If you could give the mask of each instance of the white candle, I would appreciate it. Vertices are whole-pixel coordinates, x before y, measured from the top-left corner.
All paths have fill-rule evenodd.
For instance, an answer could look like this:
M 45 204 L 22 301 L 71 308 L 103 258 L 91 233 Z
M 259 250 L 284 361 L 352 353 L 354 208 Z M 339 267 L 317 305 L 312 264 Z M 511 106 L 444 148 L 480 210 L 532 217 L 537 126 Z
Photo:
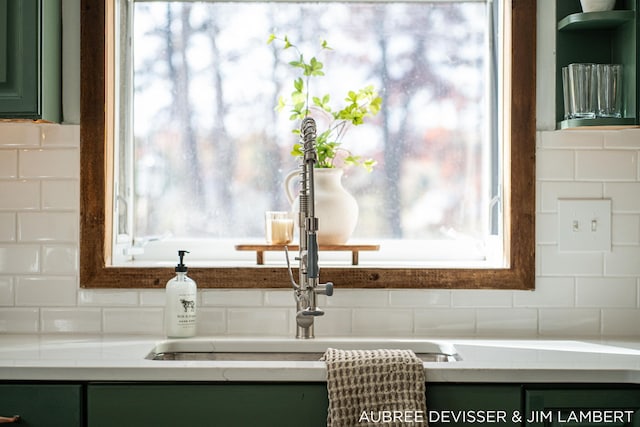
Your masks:
M 268 244 L 286 244 L 293 241 L 294 223 L 292 216 L 292 213 L 288 212 L 268 211 L 266 214 L 266 239 Z
M 289 219 L 273 219 L 271 222 L 271 244 L 283 244 L 290 243 L 293 239 L 293 220 Z

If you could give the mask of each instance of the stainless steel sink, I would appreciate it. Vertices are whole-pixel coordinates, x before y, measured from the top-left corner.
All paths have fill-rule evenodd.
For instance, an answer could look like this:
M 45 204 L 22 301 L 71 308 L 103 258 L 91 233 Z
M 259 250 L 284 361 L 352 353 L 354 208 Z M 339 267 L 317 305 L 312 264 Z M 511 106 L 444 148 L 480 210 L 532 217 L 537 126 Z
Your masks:
M 157 344 L 145 358 L 150 360 L 171 361 L 292 361 L 296 362 L 309 361 L 319 361 L 327 348 L 372 350 L 373 349 L 410 349 L 425 362 L 452 362 L 461 359 L 452 345 L 444 342 L 413 339 L 349 339 L 345 338 L 331 339 L 298 340 L 292 339 L 268 339 L 264 338 L 250 339 L 214 339 L 198 338 L 185 340 L 168 340 Z

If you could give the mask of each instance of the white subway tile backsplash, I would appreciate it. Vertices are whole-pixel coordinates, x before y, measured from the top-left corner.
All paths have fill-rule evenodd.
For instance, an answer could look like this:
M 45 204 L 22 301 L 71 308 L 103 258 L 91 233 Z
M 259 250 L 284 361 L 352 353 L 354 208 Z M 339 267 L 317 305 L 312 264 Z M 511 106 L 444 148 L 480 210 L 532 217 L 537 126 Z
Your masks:
M 633 214 L 629 215 L 622 214 L 618 215 L 614 214 L 612 217 L 612 241 L 613 245 L 633 245 L 640 244 L 640 215 Z
M 326 309 L 323 305 L 322 307 L 325 311 L 325 315 L 316 319 L 314 322 L 314 327 L 316 336 L 348 336 L 353 335 L 352 330 L 352 310 L 344 308 L 332 308 Z
M 477 334 L 483 336 L 509 336 L 513 337 L 530 336 L 537 334 L 538 318 L 538 314 L 537 310 L 524 308 L 518 309 L 477 309 Z
M 539 332 L 543 335 L 571 337 L 576 336 L 595 336 L 600 334 L 601 324 L 600 320 L 601 318 L 599 309 L 574 309 L 570 310 L 563 308 L 544 308 L 539 310 Z
M 556 213 L 536 213 L 536 220 L 535 228 L 536 232 L 536 242 L 539 244 L 557 244 L 558 226 L 558 217 Z
M 637 177 L 637 155 L 636 151 L 622 150 L 617 151 L 605 150 L 597 151 L 578 151 L 576 154 L 576 179 L 580 180 L 599 181 L 634 181 Z
M 165 290 L 163 289 L 161 290 L 143 290 L 139 292 L 139 302 L 141 306 L 149 306 L 164 307 L 166 299 Z
M 239 307 L 251 307 L 263 305 L 263 297 L 261 291 L 245 290 L 203 290 L 201 293 L 202 306 L 216 306 Z
M 43 252 L 42 263 L 42 272 L 46 274 L 70 274 L 78 272 L 78 248 L 74 245 L 43 245 L 42 252 Z
M 40 183 L 37 181 L 18 180 L 20 181 L 0 181 L 0 210 L 26 210 L 39 209 L 40 205 Z
M 264 335 L 287 336 L 290 334 L 290 322 L 294 322 L 290 318 L 288 309 L 264 308 L 259 309 L 251 308 L 235 308 L 227 310 L 228 333 L 234 335 Z
M 40 247 L 36 245 L 28 245 L 0 244 L 0 272 L 3 274 L 26 274 L 39 273 L 41 261 L 40 252 Z
M 612 199 L 612 209 L 613 213 L 640 213 L 640 183 L 604 183 L 604 197 Z
M 413 331 L 413 315 L 410 310 L 402 309 L 387 309 L 363 308 L 353 310 L 352 331 L 355 335 L 378 336 L 383 336 L 410 335 Z
M 197 312 L 197 334 L 202 335 L 218 335 L 225 334 L 227 329 L 226 320 L 226 310 L 223 308 L 218 308 L 198 307 Z
M 537 277 L 534 291 L 519 291 L 514 293 L 514 307 L 571 307 L 575 306 L 575 289 L 574 278 L 570 277 Z
M 289 307 L 295 306 L 295 299 L 293 289 L 289 290 L 268 290 L 264 292 L 264 305 L 268 306 Z
M 536 179 L 544 181 L 556 181 L 573 180 L 575 172 L 574 159 L 575 155 L 573 150 L 539 150 L 536 156 Z
M 14 242 L 17 240 L 16 223 L 16 215 L 13 213 L 4 213 L 0 212 L 0 242 Z
M 79 150 L 75 149 L 27 149 L 19 151 L 19 176 L 22 178 L 79 178 Z
M 596 182 L 561 182 L 552 181 L 548 182 L 539 182 L 538 185 L 540 188 L 540 205 L 539 209 L 543 212 L 557 212 L 557 200 L 561 198 L 602 198 L 603 192 L 603 184 Z
M 0 126 L 0 147 L 36 147 L 40 145 L 40 128 L 31 124 L 23 123 L 2 123 Z
M 17 158 L 17 151 L 13 150 L 0 150 L 0 178 L 5 179 L 13 179 L 17 178 L 18 165 Z
M 74 213 L 67 213 L 49 212 L 45 213 L 39 212 L 25 212 L 23 213 L 18 213 L 18 240 L 22 242 L 45 242 L 49 241 L 60 242 L 76 242 L 78 239 L 78 216 Z
M 593 148 L 601 148 L 604 144 L 604 132 L 601 132 L 589 130 L 584 131 L 580 130 L 572 130 L 570 131 L 543 131 L 539 140 L 541 148 L 568 149 Z
M 611 336 L 640 337 L 640 309 L 604 309 L 602 312 L 602 321 L 603 325 L 602 332 L 604 336 Z
M 468 308 L 477 307 L 513 307 L 513 291 L 493 290 L 452 290 L 452 307 Z
M 619 307 L 623 308 L 636 307 L 637 293 L 636 278 L 619 278 L 606 277 L 602 278 L 576 278 L 576 306 L 581 307 L 604 307 L 608 308 Z
M 541 269 L 540 274 L 543 276 L 582 276 L 587 275 L 598 276 L 602 276 L 604 272 L 603 252 L 559 252 L 557 245 L 537 245 L 537 257 L 540 261 Z
M 613 246 L 612 251 L 605 254 L 605 274 L 609 276 L 640 276 L 640 246 Z
M 137 308 L 107 308 L 103 309 L 103 332 L 107 333 L 130 334 L 164 334 L 164 325 L 163 310 L 159 308 Z
M 391 307 L 414 307 L 418 308 L 437 307 L 451 307 L 451 291 L 445 290 L 425 290 L 414 289 L 410 290 L 389 290 L 389 302 Z
M 614 131 L 609 131 L 604 133 L 604 148 L 627 149 L 640 149 L 640 132 L 636 129 L 624 129 L 626 130 Z
M 0 276 L 0 306 L 13 306 L 15 302 L 14 301 L 14 292 L 13 277 L 6 277 Z
M 46 181 L 46 180 L 42 182 L 42 210 L 70 210 L 79 211 L 79 180 L 62 180 Z
M 78 304 L 86 306 L 133 306 L 138 305 L 138 292 L 133 290 L 91 290 L 81 289 L 78 293 Z
M 414 314 L 414 331 L 417 336 L 459 336 L 474 335 L 476 331 L 476 309 L 428 309 L 426 310 L 416 310 Z
M 46 148 L 51 147 L 79 147 L 80 141 L 80 125 L 43 125 L 41 128 L 41 140 L 42 146 Z
M 389 291 L 385 290 L 361 289 L 336 289 L 333 295 L 329 298 L 327 298 L 327 305 L 333 307 L 383 307 L 388 305 L 389 299 Z
M 0 308 L 0 333 L 35 333 L 39 332 L 40 314 L 38 308 Z
M 98 333 L 102 332 L 102 311 L 99 309 L 83 308 L 43 308 L 41 311 L 41 331 L 45 333 Z
M 15 288 L 16 302 L 16 306 L 37 306 L 41 307 L 52 306 L 72 306 L 76 305 L 77 281 L 76 277 L 22 276 L 18 276 L 16 282 Z

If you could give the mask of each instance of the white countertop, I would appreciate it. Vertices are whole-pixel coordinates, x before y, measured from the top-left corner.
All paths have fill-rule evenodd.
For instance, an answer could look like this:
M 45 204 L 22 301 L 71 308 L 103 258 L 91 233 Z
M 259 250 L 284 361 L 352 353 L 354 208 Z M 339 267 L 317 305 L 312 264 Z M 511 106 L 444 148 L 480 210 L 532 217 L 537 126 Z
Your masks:
M 18 335 L 0 335 L 0 380 L 97 381 L 326 381 L 325 362 L 317 361 L 300 362 L 290 361 L 155 361 L 144 359 L 154 347 L 165 340 L 161 337 L 140 336 Z M 427 382 L 568 383 L 627 383 L 640 384 L 640 342 L 636 340 L 528 339 L 451 339 L 439 338 L 431 340 L 424 338 L 416 341 L 430 341 L 453 345 L 463 360 L 452 362 L 425 362 Z M 293 348 L 300 342 L 292 338 L 272 338 L 278 342 L 289 339 Z M 234 339 L 225 337 L 212 338 L 213 342 L 223 343 Z M 338 342 L 358 343 L 358 339 L 340 338 Z M 256 338 L 256 341 L 268 345 L 271 338 Z M 399 348 L 393 344 L 394 337 L 385 348 Z M 239 339 L 246 342 L 253 339 L 245 337 Z M 208 340 L 201 336 L 198 340 Z

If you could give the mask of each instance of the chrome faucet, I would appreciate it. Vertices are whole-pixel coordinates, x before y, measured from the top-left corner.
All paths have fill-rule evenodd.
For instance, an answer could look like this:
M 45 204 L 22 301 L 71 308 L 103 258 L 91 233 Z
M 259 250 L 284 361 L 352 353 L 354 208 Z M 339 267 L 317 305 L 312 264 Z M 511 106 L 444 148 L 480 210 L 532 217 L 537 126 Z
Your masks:
M 299 253 L 296 258 L 299 262 L 299 284 L 295 282 L 289 261 L 288 250 L 285 246 L 286 257 L 289 275 L 294 291 L 294 295 L 296 302 L 296 338 L 305 339 L 314 338 L 314 318 L 325 314 L 317 305 L 317 295 L 321 294 L 329 296 L 333 295 L 333 283 L 319 284 L 319 277 L 317 233 L 318 227 L 318 220 L 315 216 L 314 166 L 317 162 L 316 135 L 316 125 L 314 119 L 307 117 L 302 120 L 300 133 L 303 144 L 303 157 L 300 165 L 301 173 L 299 200 Z

